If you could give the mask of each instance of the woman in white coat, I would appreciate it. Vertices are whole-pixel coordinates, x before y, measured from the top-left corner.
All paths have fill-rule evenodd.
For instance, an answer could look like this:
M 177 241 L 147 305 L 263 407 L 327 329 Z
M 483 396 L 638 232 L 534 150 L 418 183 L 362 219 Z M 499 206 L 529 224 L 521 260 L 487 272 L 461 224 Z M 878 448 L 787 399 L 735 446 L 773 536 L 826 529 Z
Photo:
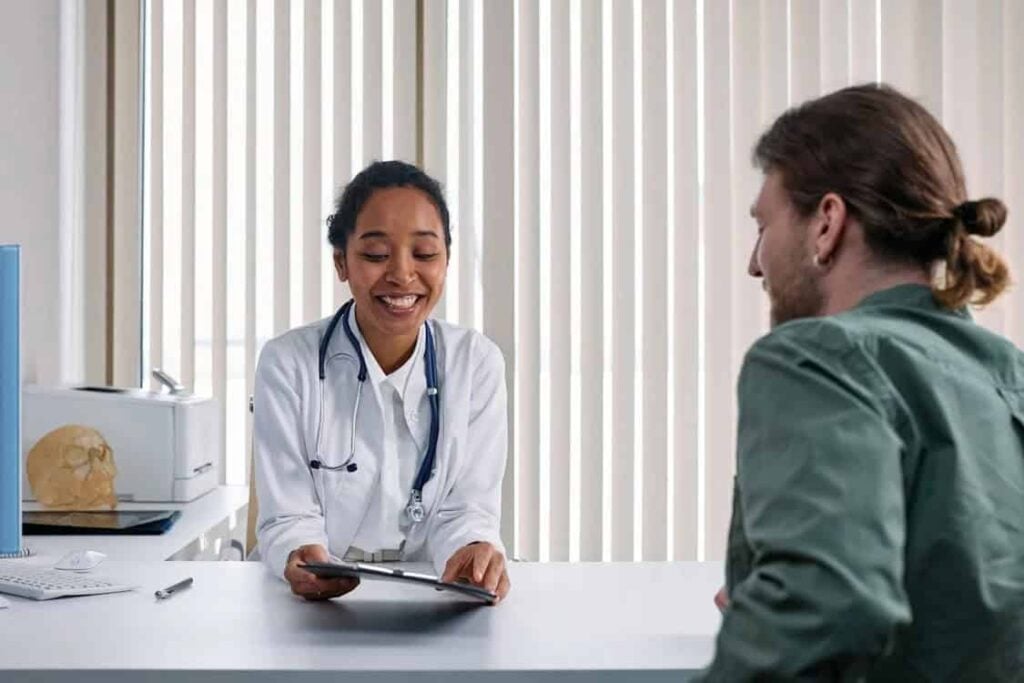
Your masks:
M 373 163 L 356 176 L 345 189 L 328 224 L 337 276 L 349 285 L 353 300 L 332 317 L 286 332 L 264 345 L 256 373 L 254 403 L 255 479 L 259 502 L 257 537 L 262 558 L 272 573 L 286 580 L 294 593 L 312 600 L 336 597 L 355 589 L 358 579 L 319 579 L 298 566 L 338 558 L 354 561 L 429 560 L 444 580 L 464 580 L 505 596 L 510 588 L 499 530 L 500 495 L 507 450 L 506 392 L 503 357 L 495 344 L 478 332 L 428 318 L 443 291 L 451 241 L 448 210 L 439 184 L 415 166 L 392 160 Z

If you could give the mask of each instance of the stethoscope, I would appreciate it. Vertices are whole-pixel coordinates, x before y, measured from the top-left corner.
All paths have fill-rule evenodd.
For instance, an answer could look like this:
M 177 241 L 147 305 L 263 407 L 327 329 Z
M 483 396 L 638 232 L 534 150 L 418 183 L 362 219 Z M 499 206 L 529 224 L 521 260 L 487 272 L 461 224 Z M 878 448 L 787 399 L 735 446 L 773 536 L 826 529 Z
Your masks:
M 309 468 L 317 470 L 356 472 L 358 468 L 355 459 L 355 433 L 362 388 L 368 374 L 367 367 L 361 347 L 350 326 L 350 313 L 353 303 L 350 299 L 332 317 L 320 342 L 318 361 L 320 399 L 315 458 L 309 461 Z M 340 320 L 347 338 L 355 350 L 359 361 L 358 381 L 352 415 L 349 456 L 341 465 L 331 466 L 324 464 L 320 458 L 320 447 L 324 415 L 325 371 L 329 342 Z M 425 512 L 422 500 L 422 490 L 433 474 L 439 433 L 439 396 L 435 348 L 430 325 L 424 321 L 425 339 L 424 369 L 427 387 L 426 391 L 431 411 L 431 419 L 427 451 L 416 477 L 405 510 L 412 523 L 419 523 L 425 518 Z

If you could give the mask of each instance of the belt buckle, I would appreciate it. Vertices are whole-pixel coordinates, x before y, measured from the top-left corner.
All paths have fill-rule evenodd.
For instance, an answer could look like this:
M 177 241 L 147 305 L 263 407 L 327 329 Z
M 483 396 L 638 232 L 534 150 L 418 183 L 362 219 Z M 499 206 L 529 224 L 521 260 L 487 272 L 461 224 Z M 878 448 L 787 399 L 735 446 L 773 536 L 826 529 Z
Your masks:
M 390 549 L 384 549 L 373 552 L 373 562 L 394 562 L 401 559 L 401 551 Z
M 366 551 L 359 549 L 354 551 L 350 549 L 349 556 L 356 555 L 350 561 L 369 563 L 392 562 L 401 560 L 401 551 L 392 549 L 381 549 L 373 551 Z

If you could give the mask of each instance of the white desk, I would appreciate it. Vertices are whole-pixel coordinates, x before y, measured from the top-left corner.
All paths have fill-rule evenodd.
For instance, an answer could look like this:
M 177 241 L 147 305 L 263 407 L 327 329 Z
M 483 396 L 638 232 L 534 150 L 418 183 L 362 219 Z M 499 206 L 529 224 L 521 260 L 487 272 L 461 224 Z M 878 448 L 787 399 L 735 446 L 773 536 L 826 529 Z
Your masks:
M 134 578 L 142 589 L 129 593 L 38 602 L 12 597 L 10 609 L 0 610 L 0 680 L 63 681 L 86 683 L 133 681 L 374 681 L 440 682 L 490 680 L 515 681 L 680 681 L 682 672 L 697 670 L 711 660 L 719 618 L 711 598 L 722 583 L 722 563 L 514 564 L 509 568 L 513 589 L 505 604 L 495 607 L 471 605 L 447 595 L 418 587 L 366 581 L 350 595 L 325 603 L 308 603 L 291 595 L 286 585 L 270 577 L 261 564 L 236 562 L 104 563 L 96 572 Z M 155 601 L 153 591 L 187 576 L 195 576 L 195 586 L 165 601 Z
M 106 554 L 110 560 L 140 561 L 153 560 L 216 559 L 222 546 L 232 538 L 241 540 L 244 545 L 246 519 L 245 510 L 248 500 L 248 486 L 221 486 L 188 503 L 121 503 L 118 509 L 127 510 L 177 509 L 183 513 L 170 530 L 160 535 L 25 535 L 23 544 L 36 554 L 57 556 L 76 550 L 97 550 Z M 29 510 L 42 509 L 38 503 L 25 502 L 22 509 Z

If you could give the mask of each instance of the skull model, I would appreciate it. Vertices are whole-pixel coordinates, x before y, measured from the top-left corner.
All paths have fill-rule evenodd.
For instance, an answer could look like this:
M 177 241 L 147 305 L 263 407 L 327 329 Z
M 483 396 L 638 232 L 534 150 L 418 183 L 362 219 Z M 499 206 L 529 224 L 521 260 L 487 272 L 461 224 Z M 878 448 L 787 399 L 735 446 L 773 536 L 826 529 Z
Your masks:
M 117 474 L 112 451 L 101 434 L 93 428 L 79 425 L 65 425 L 49 432 L 36 442 L 28 454 L 26 469 L 30 486 L 37 500 L 47 507 L 69 510 L 81 510 L 116 507 L 117 501 L 114 489 L 114 480 Z

